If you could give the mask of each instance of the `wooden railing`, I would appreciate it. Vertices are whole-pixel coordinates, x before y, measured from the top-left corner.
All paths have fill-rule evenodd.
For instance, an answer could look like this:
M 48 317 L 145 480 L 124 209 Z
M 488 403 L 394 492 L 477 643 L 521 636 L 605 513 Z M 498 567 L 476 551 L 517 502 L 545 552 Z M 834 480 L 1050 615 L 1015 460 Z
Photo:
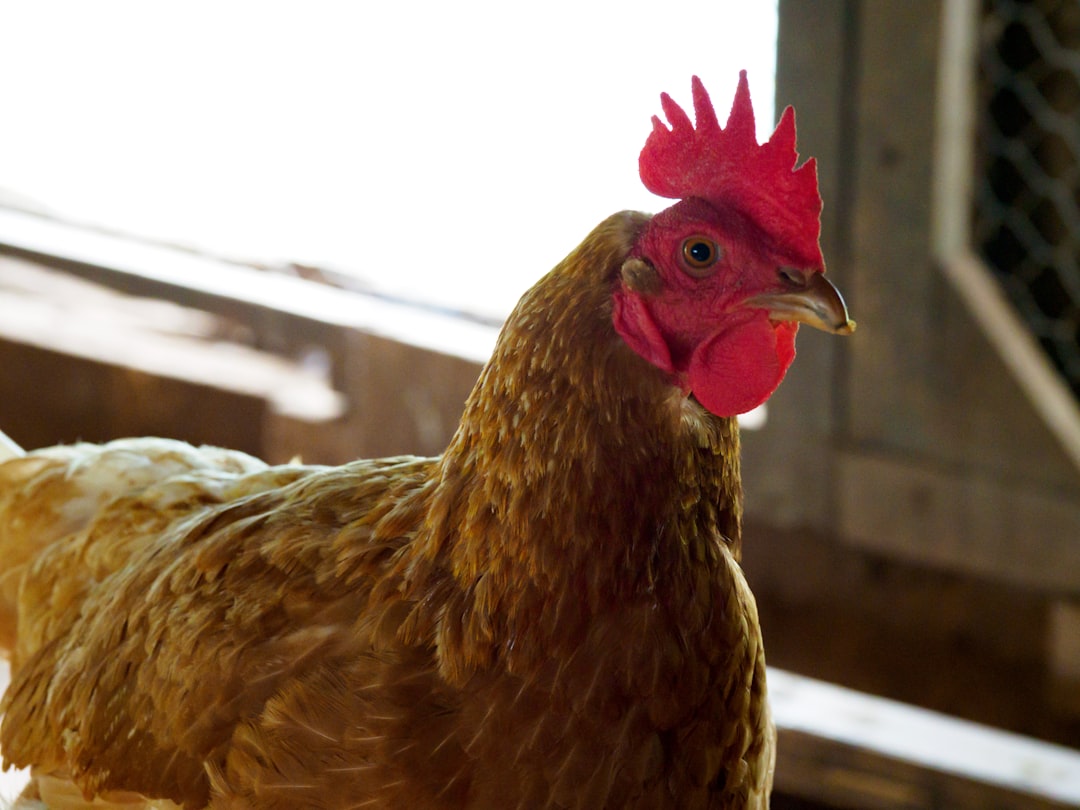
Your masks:
M 1041 810 L 1080 806 L 1080 752 L 810 679 L 772 668 L 768 674 L 771 701 L 779 736 L 775 789 L 782 794 L 817 801 L 826 806 L 864 810 L 915 810 L 921 808 L 989 808 L 997 810 Z

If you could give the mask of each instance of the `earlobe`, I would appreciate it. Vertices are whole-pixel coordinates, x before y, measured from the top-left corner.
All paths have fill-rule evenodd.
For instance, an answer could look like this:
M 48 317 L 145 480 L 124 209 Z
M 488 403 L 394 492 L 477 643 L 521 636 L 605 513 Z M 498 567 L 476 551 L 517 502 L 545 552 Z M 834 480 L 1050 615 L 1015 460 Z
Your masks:
M 613 309 L 612 318 L 615 329 L 630 348 L 643 358 L 658 368 L 669 373 L 675 373 L 674 365 L 667 345 L 639 293 L 625 286 L 620 286 L 613 295 Z
M 620 273 L 624 286 L 627 290 L 637 293 L 652 295 L 659 293 L 663 286 L 660 277 L 653 264 L 646 260 L 639 257 L 630 257 L 623 263 Z

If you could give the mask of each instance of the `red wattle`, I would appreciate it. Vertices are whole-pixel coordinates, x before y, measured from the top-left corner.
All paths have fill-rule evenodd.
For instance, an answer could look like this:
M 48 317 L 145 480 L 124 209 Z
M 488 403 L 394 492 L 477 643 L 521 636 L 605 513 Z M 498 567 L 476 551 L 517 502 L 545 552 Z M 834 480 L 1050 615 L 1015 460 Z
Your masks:
M 733 416 L 750 410 L 766 401 L 779 385 L 795 355 L 794 342 L 798 324 L 788 322 L 772 323 L 764 311 L 752 319 L 717 333 L 704 341 L 694 352 L 689 365 L 689 387 L 694 396 L 707 409 L 717 416 Z

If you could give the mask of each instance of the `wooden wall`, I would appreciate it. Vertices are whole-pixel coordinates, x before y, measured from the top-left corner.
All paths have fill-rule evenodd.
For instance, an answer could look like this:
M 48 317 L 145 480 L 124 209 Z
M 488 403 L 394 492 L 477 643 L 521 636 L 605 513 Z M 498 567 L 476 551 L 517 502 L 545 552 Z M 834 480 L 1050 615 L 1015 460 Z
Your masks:
M 781 0 L 777 103 L 796 105 L 800 154 L 817 157 L 824 204 L 822 243 L 830 273 L 847 297 L 859 331 L 846 341 L 815 334 L 800 335 L 800 357 L 769 406 L 769 424 L 744 440 L 749 516 L 762 534 L 747 541 L 748 571 L 778 625 L 770 649 L 774 663 L 825 669 L 833 656 L 864 686 L 966 715 L 1026 726 L 1080 745 L 1080 642 L 1080 473 L 1038 414 L 940 265 L 932 245 L 937 122 L 951 111 L 938 105 L 944 3 L 933 0 Z M 816 652 L 798 643 L 799 634 L 815 633 Z M 907 660 L 924 654 L 923 666 Z

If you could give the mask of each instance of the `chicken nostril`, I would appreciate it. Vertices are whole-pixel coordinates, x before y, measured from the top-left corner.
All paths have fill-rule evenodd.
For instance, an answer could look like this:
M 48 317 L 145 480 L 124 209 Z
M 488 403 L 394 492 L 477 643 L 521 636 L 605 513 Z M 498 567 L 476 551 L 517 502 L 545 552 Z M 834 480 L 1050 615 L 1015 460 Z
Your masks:
M 807 286 L 807 279 L 803 272 L 791 267 L 779 267 L 777 271 L 781 281 L 790 286 L 801 289 Z

